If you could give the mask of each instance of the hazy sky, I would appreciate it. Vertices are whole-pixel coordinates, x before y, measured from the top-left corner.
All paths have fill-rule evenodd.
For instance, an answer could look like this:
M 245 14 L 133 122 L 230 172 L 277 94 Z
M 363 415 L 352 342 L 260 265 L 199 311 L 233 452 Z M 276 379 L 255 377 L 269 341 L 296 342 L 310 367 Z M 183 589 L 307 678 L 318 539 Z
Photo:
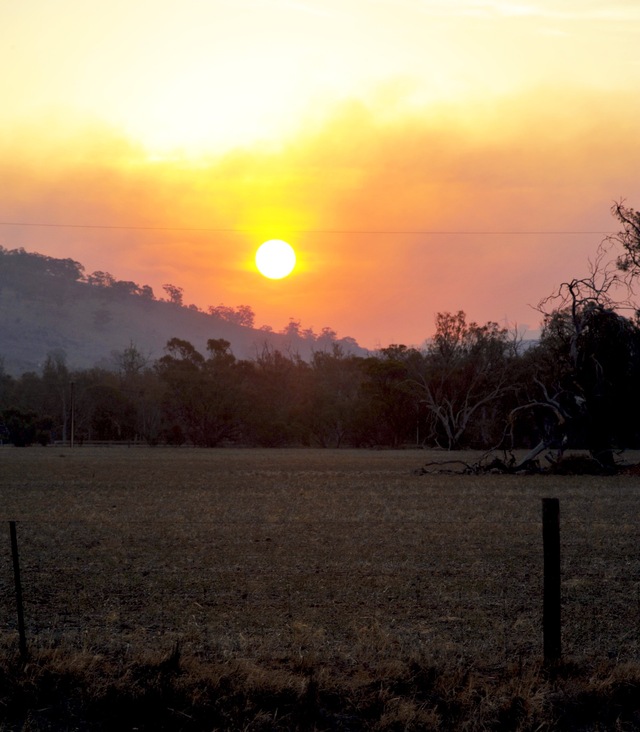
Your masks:
M 640 208 L 640 2 L 549 0 L 522 3 L 476 0 L 42 0 L 0 1 L 0 222 L 73 225 L 68 227 L 0 226 L 0 245 L 80 260 L 87 268 L 152 286 L 159 297 L 166 281 L 184 287 L 186 302 L 201 306 L 250 304 L 259 323 L 280 329 L 293 317 L 318 330 L 327 325 L 371 348 L 395 342 L 419 344 L 432 333 L 436 311 L 465 309 L 470 320 L 538 325 L 540 316 L 532 307 L 566 278 L 583 275 L 604 233 L 618 230 L 609 208 L 616 199 Z M 268 281 L 255 272 L 252 255 L 263 240 L 274 237 L 287 239 L 298 252 L 299 268 L 285 281 Z

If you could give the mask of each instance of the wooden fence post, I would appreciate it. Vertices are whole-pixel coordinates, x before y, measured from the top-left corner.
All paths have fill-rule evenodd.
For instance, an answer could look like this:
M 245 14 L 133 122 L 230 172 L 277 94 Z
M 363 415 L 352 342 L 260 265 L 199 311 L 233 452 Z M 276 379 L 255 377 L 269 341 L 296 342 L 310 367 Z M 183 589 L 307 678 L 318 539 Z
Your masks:
M 16 521 L 9 521 L 10 529 L 11 545 L 12 553 L 16 601 L 18 625 L 20 655 L 25 660 L 27 656 L 27 648 L 22 595 L 19 560 L 16 526 Z
M 70 441 L 70 448 L 74 447 L 75 420 L 75 382 L 72 380 L 70 383 L 70 403 L 71 410 Z
M 543 605 L 543 649 L 545 662 L 554 662 L 559 660 L 561 656 L 561 594 L 559 500 L 555 498 L 542 498 L 544 574 Z

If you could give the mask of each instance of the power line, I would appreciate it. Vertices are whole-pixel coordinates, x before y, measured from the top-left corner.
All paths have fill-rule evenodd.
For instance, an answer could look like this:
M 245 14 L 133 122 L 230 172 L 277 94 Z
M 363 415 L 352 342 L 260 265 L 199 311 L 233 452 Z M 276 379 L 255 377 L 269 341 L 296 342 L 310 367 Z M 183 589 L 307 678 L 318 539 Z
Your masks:
M 340 234 L 393 235 L 610 235 L 611 231 L 565 230 L 404 230 L 380 229 L 290 229 L 282 227 L 282 231 L 289 233 Z M 240 228 L 187 227 L 140 226 L 118 225 L 88 224 L 13 222 L 0 222 L 0 226 L 11 227 L 91 229 L 102 230 L 161 231 L 177 231 L 227 233 L 255 233 L 256 229 Z

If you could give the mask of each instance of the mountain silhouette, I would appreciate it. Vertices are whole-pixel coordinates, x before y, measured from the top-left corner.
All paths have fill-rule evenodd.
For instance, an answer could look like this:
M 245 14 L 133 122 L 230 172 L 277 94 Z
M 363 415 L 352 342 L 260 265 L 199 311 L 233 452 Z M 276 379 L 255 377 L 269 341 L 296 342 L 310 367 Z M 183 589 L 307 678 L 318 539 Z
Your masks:
M 349 337 L 338 339 L 329 328 L 319 336 L 300 329 L 294 321 L 281 333 L 231 322 L 228 316 L 234 314 L 234 308 L 220 307 L 212 314 L 180 303 L 180 287 L 171 286 L 167 292 L 173 299 L 157 299 L 150 287 L 116 279 L 108 273 L 98 272 L 85 276 L 83 265 L 71 259 L 59 259 L 18 249 L 10 250 L 0 247 L 0 355 L 6 372 L 17 375 L 30 371 L 39 372 L 49 353 L 63 354 L 70 369 L 82 369 L 94 367 L 115 368 L 114 356 L 133 344 L 140 353 L 152 360 L 162 357 L 168 340 L 175 337 L 189 341 L 204 354 L 208 338 L 222 338 L 230 342 L 232 351 L 238 359 L 252 359 L 268 348 L 308 360 L 314 351 L 330 349 L 337 344 L 347 353 L 364 355 L 368 352 Z

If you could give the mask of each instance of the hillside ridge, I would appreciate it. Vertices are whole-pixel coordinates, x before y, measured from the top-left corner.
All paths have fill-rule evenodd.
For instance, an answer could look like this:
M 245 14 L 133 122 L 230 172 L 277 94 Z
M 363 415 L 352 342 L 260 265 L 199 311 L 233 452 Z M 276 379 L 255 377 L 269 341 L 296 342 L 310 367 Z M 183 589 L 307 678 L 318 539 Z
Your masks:
M 17 375 L 30 371 L 40 372 L 48 354 L 63 353 L 70 368 L 82 369 L 94 367 L 115 368 L 114 355 L 133 344 L 140 353 L 152 360 L 162 356 L 168 340 L 175 337 L 188 341 L 204 353 L 208 339 L 222 338 L 230 342 L 232 351 L 238 359 L 252 359 L 266 349 L 297 355 L 307 361 L 315 351 L 330 349 L 337 344 L 347 353 L 366 355 L 367 351 L 350 338 L 338 338 L 330 328 L 318 335 L 300 329 L 294 320 L 283 333 L 231 322 L 235 309 L 222 306 L 209 313 L 181 304 L 181 288 L 170 285 L 174 300 L 156 299 L 150 287 L 116 279 L 108 273 L 97 272 L 86 277 L 83 265 L 71 259 L 59 259 L 18 249 L 8 250 L 0 246 L 0 358 L 7 373 Z

